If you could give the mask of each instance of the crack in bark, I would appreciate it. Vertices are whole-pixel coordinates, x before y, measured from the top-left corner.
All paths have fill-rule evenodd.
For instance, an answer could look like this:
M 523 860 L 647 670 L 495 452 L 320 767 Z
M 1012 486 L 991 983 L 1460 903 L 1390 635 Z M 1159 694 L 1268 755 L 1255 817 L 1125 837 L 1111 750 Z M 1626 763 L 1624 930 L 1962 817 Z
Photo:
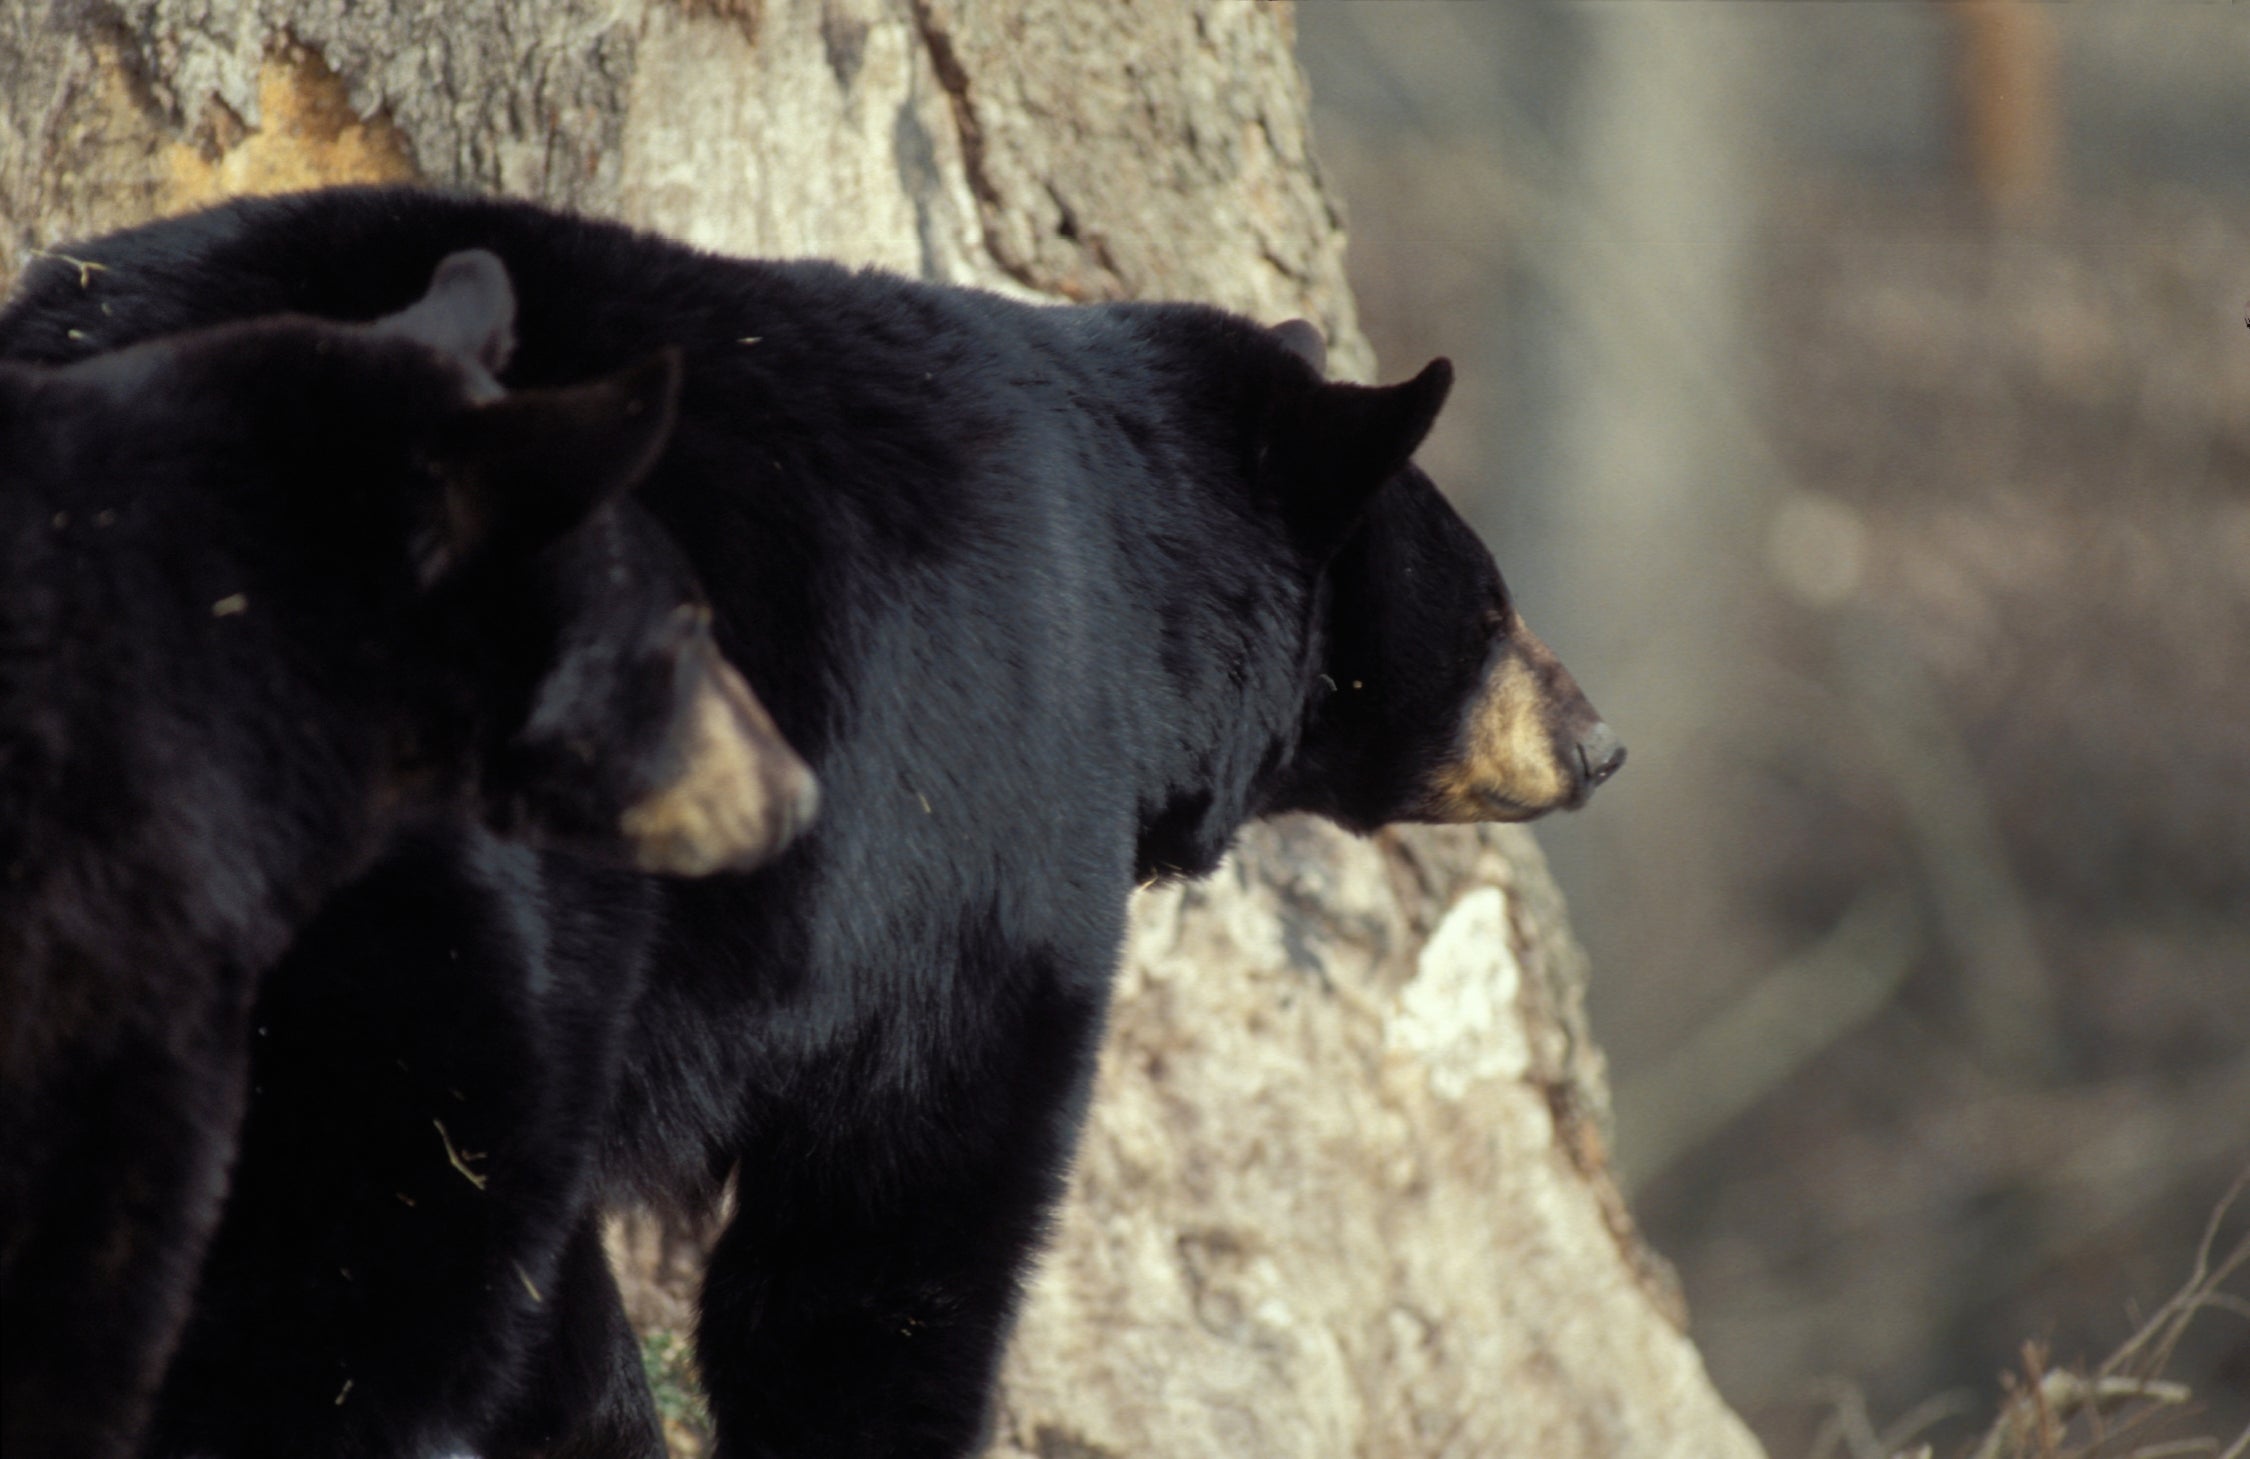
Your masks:
M 1025 286 L 1043 293 L 1054 293 L 1028 261 L 1014 258 L 1001 242 L 994 225 L 994 218 L 1004 209 L 1001 193 L 988 172 L 986 141 L 970 95 L 971 81 L 949 34 L 934 13 L 931 0 L 907 0 L 914 26 L 953 115 L 967 181 L 979 207 L 979 222 L 986 253 L 1005 274 Z
M 1086 228 L 1082 225 L 1074 208 L 1064 197 L 1052 181 L 1045 183 L 1046 192 L 1059 213 L 1059 234 L 1089 256 L 1094 264 L 1116 284 L 1120 293 L 1127 292 L 1121 270 L 1104 233 Z

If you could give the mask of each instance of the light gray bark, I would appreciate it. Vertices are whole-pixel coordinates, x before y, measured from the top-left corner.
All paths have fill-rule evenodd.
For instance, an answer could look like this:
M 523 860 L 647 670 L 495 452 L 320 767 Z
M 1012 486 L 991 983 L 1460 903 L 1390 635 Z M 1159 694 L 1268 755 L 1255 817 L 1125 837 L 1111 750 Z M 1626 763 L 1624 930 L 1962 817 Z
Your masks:
M 1309 821 L 1256 829 L 1210 882 L 1141 893 L 1084 1158 L 1009 1363 L 999 1452 L 1022 1456 L 1753 1455 L 1756 1444 L 1710 1390 L 1659 1266 L 1640 1247 L 1606 1171 L 1604 1072 L 1580 1011 L 1585 971 L 1531 838 L 1518 831 L 1404 833 L 1361 842 Z M 1341 374 L 1371 369 L 1343 276 L 1341 219 L 1314 166 L 1286 7 L 1230 0 L 1126 6 L 1051 0 L 559 0 L 533 8 L 496 0 L 129 0 L 46 9 L 17 0 L 0 12 L 0 242 L 11 270 L 27 250 L 239 191 L 396 176 L 531 196 L 742 253 L 821 255 L 1044 297 L 1193 296 L 1272 320 L 1302 313 L 1322 324 Z

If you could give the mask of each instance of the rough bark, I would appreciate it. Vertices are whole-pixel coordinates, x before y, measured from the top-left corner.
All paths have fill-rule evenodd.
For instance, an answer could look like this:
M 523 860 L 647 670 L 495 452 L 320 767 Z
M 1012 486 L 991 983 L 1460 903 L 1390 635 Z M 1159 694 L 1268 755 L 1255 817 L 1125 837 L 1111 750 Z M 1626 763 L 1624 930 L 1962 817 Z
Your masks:
M 1308 821 L 1255 829 L 1216 878 L 1141 894 L 1084 1159 L 1009 1363 L 999 1451 L 1046 1459 L 1107 1455 L 1751 1455 L 1756 1445 L 1709 1389 L 1660 1266 L 1641 1249 L 1606 1171 L 1603 1068 L 1580 1009 L 1585 971 L 1533 842 L 1520 831 L 1402 833 L 1362 842 Z M 1194 296 L 1271 319 L 1302 313 L 1322 324 L 1343 374 L 1371 367 L 1343 277 L 1341 219 L 1314 166 L 1286 8 L 1231 0 L 1092 6 L 1061 0 L 560 0 L 531 9 L 500 0 L 128 0 L 17 4 L 0 9 L 0 240 L 11 272 L 27 250 L 238 192 L 403 177 L 540 198 L 741 253 L 818 254 L 1051 298 Z

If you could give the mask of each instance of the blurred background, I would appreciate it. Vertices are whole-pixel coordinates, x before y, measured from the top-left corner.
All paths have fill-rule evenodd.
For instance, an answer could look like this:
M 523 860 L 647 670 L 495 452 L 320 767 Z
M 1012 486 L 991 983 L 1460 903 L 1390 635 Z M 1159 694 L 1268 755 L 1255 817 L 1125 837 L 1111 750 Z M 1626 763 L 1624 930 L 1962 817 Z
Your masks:
M 1624 735 L 1632 763 L 1587 813 L 1539 828 L 1595 962 L 1594 1017 L 1613 1064 L 1620 1169 L 1651 1241 L 1676 1264 L 1715 1380 L 1781 1459 L 1829 1446 L 1856 1391 L 1879 1426 L 1933 1399 L 1940 1453 L 2036 1340 L 2060 1361 L 2099 1359 L 2182 1283 L 2213 1207 L 2250 1160 L 2250 38 L 2250 4 L 1797 3 L 1304 0 L 1296 16 L 1324 166 L 1349 209 L 1353 283 L 1389 377 L 1448 353 L 1462 381 L 1423 460 L 1492 543 L 1526 614 Z M 2203 1314 L 2170 1366 L 2205 1402 L 2201 1431 L 2230 1437 L 2250 1423 L 2250 1305 Z

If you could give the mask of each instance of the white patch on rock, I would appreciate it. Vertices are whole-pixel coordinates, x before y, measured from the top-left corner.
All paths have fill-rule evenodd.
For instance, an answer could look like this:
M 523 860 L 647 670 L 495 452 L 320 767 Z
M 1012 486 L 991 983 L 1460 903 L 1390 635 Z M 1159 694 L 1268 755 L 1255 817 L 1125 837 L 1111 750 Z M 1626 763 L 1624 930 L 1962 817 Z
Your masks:
M 1484 886 L 1468 892 L 1449 909 L 1419 955 L 1415 975 L 1399 994 L 1397 1011 L 1385 1030 L 1388 1046 L 1414 1054 L 1427 1068 L 1431 1089 L 1443 1099 L 1458 1100 L 1476 1081 L 1518 1079 L 1531 1063 L 1528 1042 L 1514 1008 L 1523 974 L 1511 946 L 1505 893 L 1497 887 Z

